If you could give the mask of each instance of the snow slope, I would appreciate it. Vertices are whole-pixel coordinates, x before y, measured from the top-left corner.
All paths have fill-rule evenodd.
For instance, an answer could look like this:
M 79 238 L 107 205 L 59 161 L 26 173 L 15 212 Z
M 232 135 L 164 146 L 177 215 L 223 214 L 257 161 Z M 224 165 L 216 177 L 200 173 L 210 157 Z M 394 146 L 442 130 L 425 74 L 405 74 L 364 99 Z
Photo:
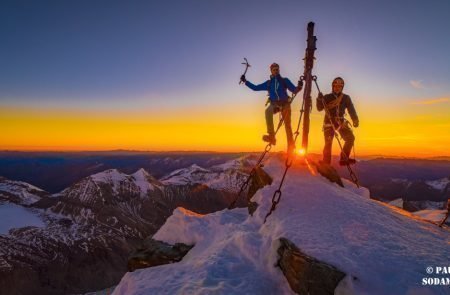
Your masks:
M 19 203 L 25 205 L 29 205 L 41 199 L 39 195 L 45 193 L 41 189 L 30 184 L 20 181 L 14 181 L 6 179 L 7 178 L 0 177 L 0 199 L 4 195 L 8 194 L 16 196 L 20 200 Z M 9 196 L 5 196 L 6 198 Z
M 245 158 L 240 158 L 235 160 L 231 160 L 223 164 L 213 166 L 207 169 L 194 164 L 189 167 L 176 170 L 160 179 L 161 182 L 165 185 L 174 185 L 203 184 L 213 189 L 234 192 L 238 192 L 240 185 L 247 175 L 244 164 L 246 160 Z
M 387 203 L 391 205 L 402 209 L 403 207 L 403 199 L 399 198 L 397 199 L 396 199 L 392 201 L 391 201 Z
M 21 228 L 27 226 L 45 227 L 45 224 L 42 220 L 38 215 L 38 214 L 29 209 L 10 203 L 6 203 L 4 204 L 0 204 L 0 234 L 6 235 L 10 229 L 15 228 Z
M 135 183 L 139 188 L 142 197 L 148 196 L 147 195 L 148 191 L 155 190 L 155 185 L 151 182 L 156 182 L 156 181 L 146 170 L 142 168 L 137 171 L 131 175 L 135 181 Z
M 199 215 L 179 207 L 155 235 L 155 239 L 171 243 L 195 244 L 194 248 L 178 263 L 139 270 L 125 275 L 113 294 L 288 294 L 292 293 L 280 269 L 274 266 L 277 260 L 278 239 L 283 236 L 296 244 L 303 252 L 338 268 L 348 274 L 336 289 L 336 294 L 449 294 L 449 286 L 422 286 L 422 278 L 429 277 L 425 271 L 428 266 L 447 266 L 450 259 L 450 232 L 420 219 L 377 201 L 367 198 L 367 190 L 354 188 L 346 181 L 347 188 L 342 188 L 318 176 L 312 175 L 300 161 L 293 166 L 286 179 L 280 204 L 264 225 L 264 217 L 270 208 L 272 196 L 284 168 L 283 162 L 272 157 L 265 166 L 266 171 L 275 178 L 273 185 L 260 190 L 253 199 L 260 205 L 252 218 L 245 209 L 226 210 L 207 215 Z
M 412 214 L 421 218 L 427 220 L 438 223 L 440 223 L 445 217 L 447 210 L 438 210 L 428 209 L 426 210 L 422 210 L 414 212 Z
M 58 193 L 52 196 L 67 196 L 77 202 L 81 202 L 86 205 L 92 205 L 98 202 L 103 202 L 107 201 L 106 199 L 113 197 L 126 197 L 130 195 L 139 195 L 143 198 L 148 198 L 151 191 L 162 189 L 162 184 L 158 181 L 146 171 L 142 168 L 130 175 L 121 172 L 116 169 L 111 169 L 100 172 L 87 177 Z

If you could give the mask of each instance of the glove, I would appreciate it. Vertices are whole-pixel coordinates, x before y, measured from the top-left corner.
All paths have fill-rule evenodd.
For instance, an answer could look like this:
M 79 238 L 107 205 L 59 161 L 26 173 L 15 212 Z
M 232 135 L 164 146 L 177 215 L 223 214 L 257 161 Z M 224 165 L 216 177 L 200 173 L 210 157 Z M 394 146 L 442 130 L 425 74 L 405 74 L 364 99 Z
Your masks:
M 297 86 L 297 87 L 300 91 L 302 89 L 304 84 L 303 85 L 303 80 L 299 80 Z
M 243 75 L 240 77 L 240 81 L 243 83 L 245 83 L 247 81 L 245 75 Z
M 324 98 L 322 93 L 320 92 L 319 91 L 318 97 L 316 99 L 316 104 L 318 109 L 321 108 L 322 110 L 324 103 Z
M 356 129 L 359 125 L 359 120 L 355 120 L 354 122 L 353 120 L 353 125 Z

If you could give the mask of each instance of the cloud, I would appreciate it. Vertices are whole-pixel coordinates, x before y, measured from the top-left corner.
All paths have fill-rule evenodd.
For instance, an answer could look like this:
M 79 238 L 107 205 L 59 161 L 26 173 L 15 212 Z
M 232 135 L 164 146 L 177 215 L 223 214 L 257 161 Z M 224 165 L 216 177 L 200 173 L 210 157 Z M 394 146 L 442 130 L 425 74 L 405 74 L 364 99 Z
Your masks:
M 411 80 L 409 81 L 411 86 L 416 89 L 423 89 L 426 87 L 423 84 L 423 80 Z
M 429 99 L 427 99 L 419 101 L 411 102 L 411 104 L 416 105 L 429 105 L 433 104 L 449 102 L 450 100 L 450 98 L 444 97 L 446 98 Z

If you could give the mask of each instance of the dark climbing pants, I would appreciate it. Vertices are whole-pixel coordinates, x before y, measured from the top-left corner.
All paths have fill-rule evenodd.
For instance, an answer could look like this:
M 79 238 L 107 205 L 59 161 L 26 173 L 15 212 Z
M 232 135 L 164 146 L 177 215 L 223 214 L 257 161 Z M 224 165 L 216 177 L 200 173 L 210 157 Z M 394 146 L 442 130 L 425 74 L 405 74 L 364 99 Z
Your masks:
M 284 121 L 285 131 L 286 131 L 286 135 L 288 146 L 290 146 L 294 144 L 293 138 L 293 134 L 291 126 L 291 112 L 290 103 L 280 104 L 280 105 L 272 103 L 266 108 L 265 113 L 266 123 L 267 127 L 267 131 L 269 135 L 275 133 L 274 127 L 273 116 L 276 113 L 281 109 L 281 114 Z
M 352 131 L 348 126 L 344 125 L 338 131 L 345 143 L 343 147 L 343 151 L 341 153 L 341 159 L 345 160 L 349 158 L 352 149 L 354 144 L 355 139 L 354 135 Z M 324 133 L 325 145 L 323 151 L 323 161 L 326 163 L 331 164 L 331 159 L 333 139 L 335 135 L 335 132 L 333 128 L 328 126 L 324 128 Z

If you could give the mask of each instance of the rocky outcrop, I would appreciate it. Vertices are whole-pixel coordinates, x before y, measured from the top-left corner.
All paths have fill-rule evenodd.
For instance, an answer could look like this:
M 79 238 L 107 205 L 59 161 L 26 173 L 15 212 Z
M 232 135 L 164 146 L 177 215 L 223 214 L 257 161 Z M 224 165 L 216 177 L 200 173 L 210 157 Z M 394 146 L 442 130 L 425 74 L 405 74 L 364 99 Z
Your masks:
M 317 162 L 313 161 L 313 164 L 316 168 L 319 173 L 320 174 L 331 182 L 334 183 L 338 184 L 339 186 L 344 187 L 342 180 L 339 175 L 336 169 L 330 165 L 320 161 Z
M 128 271 L 132 272 L 137 269 L 146 268 L 170 263 L 179 262 L 187 253 L 193 246 L 182 244 L 184 243 L 176 243 L 175 245 L 171 245 L 163 242 L 152 239 L 147 239 L 138 249 L 131 254 L 128 260 Z
M 345 273 L 339 270 L 335 267 L 327 264 L 305 254 L 291 242 L 285 238 L 280 238 L 280 246 L 277 251 L 279 257 L 278 264 L 286 278 L 292 290 L 298 294 L 311 295 L 334 294 L 334 291 L 340 281 L 345 277 Z
M 257 202 L 252 202 L 251 199 L 256 193 L 257 191 L 267 185 L 271 185 L 273 180 L 271 176 L 264 171 L 261 167 L 256 167 L 251 179 L 250 186 L 247 193 L 247 205 L 249 214 L 252 215 L 256 210 L 258 206 Z
M 444 187 L 443 189 L 437 188 L 424 181 L 415 181 L 410 184 L 407 188 L 404 195 L 404 200 L 413 201 L 424 201 L 431 200 L 436 202 L 439 201 L 443 201 L 448 199 L 449 195 L 446 189 Z
M 271 185 L 273 181 L 272 177 L 264 171 L 261 167 L 256 167 L 253 175 L 247 195 L 247 200 L 251 200 L 251 199 L 259 189 L 260 189 L 267 185 Z

